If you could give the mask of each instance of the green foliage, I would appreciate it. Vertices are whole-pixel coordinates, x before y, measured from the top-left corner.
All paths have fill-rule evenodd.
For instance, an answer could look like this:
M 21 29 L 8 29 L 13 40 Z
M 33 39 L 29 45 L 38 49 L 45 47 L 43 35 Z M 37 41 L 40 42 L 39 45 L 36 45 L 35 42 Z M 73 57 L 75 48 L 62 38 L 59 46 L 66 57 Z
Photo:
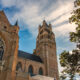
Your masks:
M 73 50 L 72 54 L 68 53 L 70 52 L 63 51 L 60 55 L 60 63 L 62 67 L 65 67 L 69 68 L 74 66 L 75 68 L 78 64 L 80 59 L 80 55 L 78 51 L 77 50 Z
M 60 58 L 60 63 L 62 67 L 66 67 L 67 63 L 68 65 L 68 60 L 69 52 L 64 51 L 64 52 L 61 53 Z
M 74 5 L 75 7 L 80 6 L 80 0 L 76 0 L 74 3 Z
M 74 63 L 73 63 L 76 69 L 75 68 L 75 72 L 80 74 L 80 50 L 73 50 L 73 52 L 72 56 L 74 60 Z
M 73 14 L 69 19 L 70 24 L 71 23 L 75 23 L 77 25 L 76 30 L 76 32 L 70 32 L 70 41 L 73 42 L 79 42 L 80 44 L 80 8 L 78 8 L 74 10 L 72 14 Z M 76 0 L 74 3 L 75 7 L 76 7 L 80 6 L 80 0 Z
M 62 72 L 63 75 L 65 73 L 70 75 L 70 80 L 74 80 L 73 79 L 75 75 L 75 73 L 79 73 L 80 71 L 80 63 L 79 65 L 80 59 L 80 55 L 78 51 L 77 50 L 73 50 L 71 55 L 69 52 L 65 51 L 63 51 L 60 55 L 60 63 L 63 68 L 64 66 L 64 70 Z
M 66 79 L 66 75 L 64 74 L 63 73 L 60 77 L 60 80 L 65 80 Z
M 74 3 L 74 5 L 76 9 L 73 11 L 72 15 L 69 19 L 70 24 L 71 23 L 75 23 L 77 27 L 76 26 L 76 31 L 74 32 L 70 32 L 70 40 L 71 42 L 75 42 L 77 46 L 78 49 L 72 50 L 72 54 L 71 54 L 67 51 L 63 51 L 60 55 L 60 63 L 63 68 L 64 66 L 64 71 L 63 69 L 62 74 L 66 73 L 66 74 L 70 75 L 70 80 L 74 80 L 73 79 L 76 73 L 79 73 L 80 75 L 80 8 L 76 8 L 78 7 L 80 7 L 80 0 L 76 0 Z M 62 76 L 63 80 L 64 80 L 64 76 Z

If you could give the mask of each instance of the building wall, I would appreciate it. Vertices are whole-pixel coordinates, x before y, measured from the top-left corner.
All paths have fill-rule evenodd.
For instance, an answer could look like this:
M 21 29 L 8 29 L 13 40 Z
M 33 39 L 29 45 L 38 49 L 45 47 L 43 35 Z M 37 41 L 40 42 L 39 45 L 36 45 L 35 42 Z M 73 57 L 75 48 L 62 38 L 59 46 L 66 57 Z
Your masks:
M 12 73 L 9 75 L 13 76 L 15 74 L 13 74 L 15 70 L 16 66 L 16 64 L 17 56 L 16 56 L 18 52 L 17 53 L 18 49 L 18 43 L 19 39 L 18 35 L 19 27 L 17 26 L 11 26 L 7 19 L 7 18 L 3 11 L 0 11 L 0 37 L 4 42 L 5 46 L 4 44 L 4 51 L 3 58 L 0 62 L 1 66 L 0 67 L 0 79 L 2 80 L 6 80 L 8 73 L 8 72 Z M 2 64 L 4 60 L 4 65 L 2 65 Z
M 39 68 L 42 68 L 43 70 L 43 75 L 47 76 L 56 77 L 57 79 L 58 80 L 58 69 L 57 64 L 56 51 L 56 47 L 55 38 L 53 34 L 51 35 L 50 36 L 52 40 L 53 38 L 53 41 L 50 40 L 49 42 L 49 39 L 43 39 L 44 36 L 45 38 L 49 34 L 45 31 L 44 34 L 40 34 L 40 28 L 39 26 L 39 34 L 37 38 L 37 40 L 36 49 L 34 54 L 35 54 L 41 57 L 44 63 L 41 63 L 26 59 L 18 58 L 18 52 L 19 36 L 18 37 L 19 26 L 17 25 L 12 26 L 9 22 L 6 16 L 3 11 L 0 11 L 0 38 L 4 41 L 5 47 L 3 58 L 3 59 L 4 60 L 0 61 L 0 64 L 2 64 L 3 61 L 5 61 L 4 65 L 2 65 L 0 67 L 0 79 L 3 80 L 31 80 L 31 78 L 29 74 L 27 74 L 29 66 L 32 65 L 33 67 L 33 72 L 34 74 L 38 74 L 39 70 Z M 22 71 L 16 71 L 16 67 L 18 62 L 21 62 L 22 64 Z M 46 24 L 44 22 L 43 25 L 44 27 L 42 28 L 41 28 L 43 31 L 45 27 L 44 25 Z M 49 27 L 49 31 L 53 30 L 51 29 L 53 28 Z
M 40 26 L 39 27 L 39 32 L 37 37 L 36 48 L 35 53 L 33 53 L 39 56 L 40 56 L 44 63 L 46 72 L 46 76 L 48 76 L 56 78 L 58 80 L 58 67 L 57 60 L 56 51 L 56 47 L 55 36 L 53 32 L 52 33 L 52 28 L 51 24 L 48 25 L 45 20 L 44 20 L 42 25 Z
M 45 68 L 43 63 L 38 62 L 27 59 L 18 58 L 18 62 L 16 63 L 21 62 L 22 64 L 22 71 L 26 72 L 27 73 L 28 73 L 28 69 L 30 65 L 33 67 L 33 73 L 35 74 L 39 74 L 39 70 L 41 67 L 43 71 L 43 75 L 45 75 Z

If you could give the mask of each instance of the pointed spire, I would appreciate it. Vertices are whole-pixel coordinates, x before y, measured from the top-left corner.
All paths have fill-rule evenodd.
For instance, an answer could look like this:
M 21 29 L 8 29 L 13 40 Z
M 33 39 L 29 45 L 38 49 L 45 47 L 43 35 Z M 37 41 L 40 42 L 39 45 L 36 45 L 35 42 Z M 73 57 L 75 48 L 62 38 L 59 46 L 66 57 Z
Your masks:
M 15 24 L 15 26 L 18 26 L 18 19 Z
M 48 26 L 45 20 L 43 20 L 43 25 L 44 27 L 48 27 Z
M 49 23 L 49 27 L 52 27 L 51 23 Z
M 49 23 L 49 27 L 52 32 L 52 25 L 53 24 Z
M 0 9 L 0 13 L 1 12 L 5 13 L 4 12 L 3 8 L 1 11 Z
M 45 22 L 47 21 L 43 20 L 43 25 L 47 23 Z

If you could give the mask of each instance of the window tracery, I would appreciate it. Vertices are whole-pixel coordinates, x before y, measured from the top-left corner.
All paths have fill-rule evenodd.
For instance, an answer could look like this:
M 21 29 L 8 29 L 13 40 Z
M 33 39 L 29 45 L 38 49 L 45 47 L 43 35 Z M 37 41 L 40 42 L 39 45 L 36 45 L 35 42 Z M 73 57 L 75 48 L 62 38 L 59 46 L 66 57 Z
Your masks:
M 0 37 L 0 60 L 2 60 L 4 51 L 4 43 L 2 39 Z

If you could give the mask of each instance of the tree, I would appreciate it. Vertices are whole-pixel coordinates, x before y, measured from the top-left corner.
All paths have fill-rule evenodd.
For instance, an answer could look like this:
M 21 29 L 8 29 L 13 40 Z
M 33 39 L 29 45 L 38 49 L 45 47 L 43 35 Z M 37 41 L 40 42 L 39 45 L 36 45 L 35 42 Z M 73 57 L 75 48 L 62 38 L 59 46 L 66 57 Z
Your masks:
M 80 0 L 76 0 L 74 3 L 74 5 L 76 9 L 74 11 L 73 9 L 72 15 L 69 19 L 70 24 L 71 23 L 75 23 L 77 27 L 76 26 L 76 31 L 74 32 L 70 32 L 70 41 L 76 43 L 76 49 L 74 50 L 72 50 L 72 54 L 69 53 L 69 51 L 63 51 L 60 55 L 60 63 L 63 68 L 64 66 L 64 70 L 61 72 L 64 73 L 64 72 L 67 73 L 69 76 L 70 74 L 70 80 L 74 80 L 73 79 L 76 73 L 80 73 L 80 7 L 79 9 L 80 5 Z
M 66 75 L 65 74 L 61 74 L 60 79 L 61 80 L 65 80 L 66 79 Z
M 76 72 L 80 73 L 80 0 L 76 0 L 74 3 L 74 5 L 76 9 L 72 11 L 74 12 L 71 14 L 74 14 L 70 17 L 72 18 L 69 18 L 69 22 L 71 23 L 75 23 L 77 27 L 76 26 L 76 31 L 74 32 L 70 32 L 70 40 L 71 42 L 75 42 L 77 47 L 77 49 L 72 51 L 75 55 L 76 56 L 77 54 L 78 58 L 77 56 L 78 59 L 76 65 L 77 65 L 77 69 Z
M 60 58 L 60 63 L 63 68 L 64 66 L 64 71 L 63 69 L 62 74 L 65 73 L 69 74 L 71 79 L 72 80 L 73 80 L 75 73 L 75 69 L 76 65 L 73 63 L 74 61 L 77 62 L 72 58 L 74 58 L 73 55 L 72 56 L 69 52 L 65 51 L 61 53 Z
M 80 8 L 78 8 L 74 10 L 72 14 L 74 14 L 70 17 L 72 18 L 69 18 L 69 22 L 71 23 L 75 23 L 77 25 L 76 30 L 76 32 L 70 32 L 70 40 L 71 42 L 80 43 L 80 13 Z M 75 7 L 76 7 L 80 6 L 80 0 L 76 0 L 74 3 Z M 79 47 L 80 50 L 80 44 L 79 44 L 78 48 Z

